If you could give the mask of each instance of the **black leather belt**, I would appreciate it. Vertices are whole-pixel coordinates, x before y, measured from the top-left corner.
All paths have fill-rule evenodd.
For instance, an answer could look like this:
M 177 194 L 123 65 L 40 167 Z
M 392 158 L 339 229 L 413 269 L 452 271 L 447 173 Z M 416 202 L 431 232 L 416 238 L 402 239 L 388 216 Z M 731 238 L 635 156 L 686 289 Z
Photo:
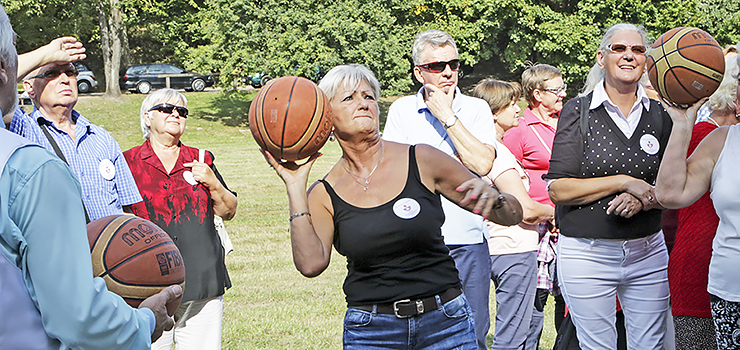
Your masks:
M 436 296 L 413 300 L 407 299 L 397 301 L 392 303 L 384 304 L 357 306 L 350 306 L 353 308 L 365 311 L 372 312 L 374 307 L 376 307 L 376 312 L 380 314 L 388 314 L 397 316 L 399 318 L 405 318 L 434 310 L 463 293 L 460 288 L 451 288 L 439 295 L 441 305 L 437 305 Z

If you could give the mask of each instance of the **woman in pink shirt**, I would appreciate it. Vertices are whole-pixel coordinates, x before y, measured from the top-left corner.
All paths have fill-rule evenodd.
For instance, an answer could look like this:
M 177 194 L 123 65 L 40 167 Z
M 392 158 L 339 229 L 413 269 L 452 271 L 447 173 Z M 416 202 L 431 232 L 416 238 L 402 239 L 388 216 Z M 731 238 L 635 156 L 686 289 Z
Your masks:
M 503 143 L 521 163 L 530 179 L 529 195 L 534 201 L 554 207 L 549 197 L 546 183 L 541 177 L 548 172 L 552 146 L 558 120 L 558 116 L 563 106 L 563 99 L 566 95 L 567 86 L 564 82 L 560 71 L 555 67 L 545 64 L 537 64 L 524 71 L 522 75 L 522 85 L 524 96 L 528 104 L 518 126 L 507 131 L 503 136 Z M 552 292 L 550 285 L 549 266 L 554 259 L 542 259 L 538 258 L 538 263 L 542 264 L 543 275 L 539 276 L 537 293 L 532 318 L 532 326 L 529 332 L 535 332 L 537 339 L 541 333 L 544 323 L 544 307 L 550 292 L 555 296 L 555 326 L 558 330 L 565 313 L 565 304 L 558 291 Z M 556 242 L 556 235 L 545 235 L 545 227 L 541 225 L 540 239 L 540 250 L 546 247 L 553 257 L 555 252 L 551 248 L 550 241 Z

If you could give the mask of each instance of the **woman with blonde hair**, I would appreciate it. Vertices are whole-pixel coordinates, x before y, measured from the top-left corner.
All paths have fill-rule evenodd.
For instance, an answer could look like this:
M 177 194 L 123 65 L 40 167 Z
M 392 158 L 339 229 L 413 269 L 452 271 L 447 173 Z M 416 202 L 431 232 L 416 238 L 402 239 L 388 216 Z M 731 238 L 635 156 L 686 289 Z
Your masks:
M 529 328 L 538 326 L 532 323 L 533 308 L 537 287 L 539 223 L 551 220 L 555 212 L 552 206 L 534 201 L 528 195 L 530 179 L 520 163 L 502 142 L 502 136 L 510 129 L 519 125 L 519 114 L 521 109 L 517 104 L 521 94 L 521 86 L 515 82 L 507 82 L 494 79 L 483 79 L 474 88 L 472 95 L 487 101 L 493 114 L 497 131 L 497 157 L 490 173 L 484 177 L 500 190 L 513 195 L 518 199 L 523 209 L 523 220 L 518 225 L 504 226 L 488 222 L 490 237 L 488 241 L 491 263 L 491 278 L 496 290 L 496 319 L 492 350 L 517 348 L 522 349 L 536 349 L 538 340 L 538 332 L 531 332 Z

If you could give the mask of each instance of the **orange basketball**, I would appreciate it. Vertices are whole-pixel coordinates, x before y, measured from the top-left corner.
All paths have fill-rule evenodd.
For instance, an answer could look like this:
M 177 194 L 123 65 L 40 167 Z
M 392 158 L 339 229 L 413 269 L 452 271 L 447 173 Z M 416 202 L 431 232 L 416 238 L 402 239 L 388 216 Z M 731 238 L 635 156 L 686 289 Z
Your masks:
M 705 31 L 696 28 L 686 27 L 679 27 L 670 30 L 663 34 L 653 45 L 647 60 L 647 70 L 650 81 L 661 97 L 682 107 L 686 107 L 705 97 L 710 96 L 719 86 L 723 78 L 725 65 L 722 49 L 714 38 Z
M 108 289 L 122 297 L 130 306 L 137 307 L 146 298 L 155 294 L 170 285 L 179 284 L 184 287 L 185 277 L 185 268 L 181 254 L 167 233 L 150 221 L 128 214 L 121 214 L 100 218 L 91 222 L 86 226 L 91 250 L 94 277 L 102 277 L 105 281 Z M 168 310 L 173 313 L 179 302 L 168 305 Z
M 300 77 L 290 76 L 271 80 L 266 86 L 262 87 L 252 102 L 249 111 L 249 125 L 253 136 L 260 147 L 268 151 L 277 159 L 283 159 L 292 161 L 306 158 L 318 152 L 328 139 L 332 126 L 331 106 L 325 94 L 312 81 Z

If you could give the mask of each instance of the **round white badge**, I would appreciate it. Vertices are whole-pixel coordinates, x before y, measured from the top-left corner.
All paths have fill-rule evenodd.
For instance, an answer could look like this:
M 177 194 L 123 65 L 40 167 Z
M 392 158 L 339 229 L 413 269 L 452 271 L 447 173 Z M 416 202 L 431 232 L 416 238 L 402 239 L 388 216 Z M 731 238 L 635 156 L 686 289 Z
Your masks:
M 400 218 L 405 219 L 411 219 L 415 217 L 419 214 L 420 210 L 420 206 L 418 202 L 411 198 L 402 198 L 395 202 L 393 206 L 393 210 L 396 215 Z
M 660 145 L 656 137 L 651 134 L 644 134 L 640 139 L 640 145 L 642 150 L 651 155 L 657 154 L 660 148 Z
M 100 161 L 99 166 L 99 171 L 101 175 L 105 180 L 109 180 L 109 181 L 113 179 L 115 175 L 115 167 L 113 163 L 108 159 L 104 159 Z
M 185 181 L 192 185 L 197 185 L 198 183 L 193 174 L 191 171 L 185 171 L 183 174 Z

